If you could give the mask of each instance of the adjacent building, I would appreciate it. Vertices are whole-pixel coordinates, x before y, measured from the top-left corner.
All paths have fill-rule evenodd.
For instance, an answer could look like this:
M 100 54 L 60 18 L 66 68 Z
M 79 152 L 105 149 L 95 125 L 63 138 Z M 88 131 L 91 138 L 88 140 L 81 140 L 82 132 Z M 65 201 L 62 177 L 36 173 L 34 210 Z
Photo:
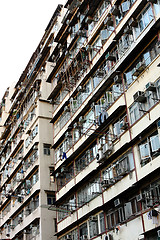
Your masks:
M 47 99 L 51 91 L 51 84 L 46 81 L 53 67 L 52 63 L 47 61 L 54 48 L 53 38 L 58 28 L 64 13 L 63 5 L 58 5 L 46 29 L 43 37 L 25 69 L 17 82 L 7 89 L 2 99 L 0 107 L 0 168 L 0 239 L 28 240 L 32 239 L 51 240 L 55 240 L 56 224 L 56 212 L 47 210 L 55 201 L 55 184 L 53 176 L 54 167 L 53 158 L 53 151 L 51 147 L 53 144 L 53 127 L 50 123 L 52 116 L 52 106 Z

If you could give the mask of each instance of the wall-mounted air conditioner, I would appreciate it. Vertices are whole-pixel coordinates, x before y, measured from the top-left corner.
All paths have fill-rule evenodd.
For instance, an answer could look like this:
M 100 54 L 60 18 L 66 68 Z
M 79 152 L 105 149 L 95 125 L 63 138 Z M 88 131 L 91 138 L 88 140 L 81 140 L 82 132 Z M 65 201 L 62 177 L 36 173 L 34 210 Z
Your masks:
M 156 91 L 156 87 L 155 83 L 149 82 L 145 85 L 146 91 Z
M 60 170 L 62 172 L 60 173 L 65 173 L 67 171 L 67 167 L 66 166 L 62 166 Z
M 120 199 L 119 198 L 115 200 L 114 201 L 114 206 L 116 207 L 120 205 Z
M 69 106 L 65 106 L 64 108 L 64 112 L 69 112 L 70 110 Z
M 66 132 L 65 134 L 65 138 L 72 138 L 72 136 L 71 132 Z
M 113 150 L 113 145 L 111 145 L 105 144 L 103 147 L 103 154 L 107 157 L 112 154 Z
M 81 1 L 79 0 L 73 0 L 71 4 L 67 6 L 68 10 L 72 11 L 76 8 L 77 8 L 81 5 Z
M 97 222 L 98 220 L 96 216 L 90 216 L 89 219 L 89 221 L 93 222 Z
M 102 188 L 106 188 L 111 186 L 115 183 L 114 179 L 106 179 L 101 181 L 101 186 Z
M 141 193 L 137 195 L 136 198 L 137 202 L 140 202 L 144 200 L 142 193 Z
M 85 92 L 85 90 L 84 86 L 78 86 L 77 90 L 79 91 L 77 92 Z
M 88 236 L 87 235 L 83 235 L 79 238 L 82 240 L 88 240 Z
M 132 30 L 131 26 L 126 26 L 128 27 L 124 28 L 124 34 L 132 34 Z
M 145 63 L 140 61 L 140 62 L 137 63 L 136 66 L 137 71 L 141 72 L 145 69 L 146 65 Z
M 117 175 L 119 176 L 123 176 L 128 173 L 128 169 L 125 167 L 121 167 L 117 169 Z
M 18 217 L 18 223 L 21 223 L 23 221 L 23 217 L 22 214 L 19 214 Z
M 72 236 L 68 234 L 65 236 L 65 240 L 72 240 Z
M 112 15 L 117 16 L 121 13 L 120 12 L 119 6 L 115 5 L 111 8 L 110 12 Z
M 108 52 L 105 57 L 106 60 L 109 61 L 116 61 L 116 60 L 115 56 L 111 53 Z
M 31 181 L 30 180 L 26 180 L 26 188 L 29 189 L 31 188 Z
M 135 102 L 145 102 L 146 100 L 145 93 L 142 91 L 137 91 L 133 96 Z
M 37 234 L 37 227 L 32 227 L 31 233 L 32 231 L 32 236 L 36 236 Z
M 158 237 L 160 237 L 160 230 L 158 230 L 157 233 Z
M 81 124 L 86 122 L 86 120 L 85 116 L 80 116 L 79 120 L 79 124 L 80 122 Z
M 114 82 L 115 84 L 120 83 L 122 83 L 122 79 L 120 75 L 116 75 L 114 78 Z
M 104 25 L 111 26 L 113 26 L 113 20 L 111 16 L 108 16 L 104 21 Z
M 93 19 L 91 16 L 88 16 L 87 18 L 86 16 L 85 23 L 90 24 L 92 23 Z
M 129 26 L 134 27 L 136 27 L 138 24 L 137 20 L 132 17 L 129 21 L 129 23 L 128 21 Z
M 27 229 L 24 229 L 23 233 L 26 234 L 31 234 L 31 230 Z
M 139 72 L 136 68 L 135 66 L 132 70 L 132 75 L 137 77 L 137 75 L 138 77 L 140 73 Z
M 160 126 L 160 120 L 158 120 L 157 123 L 157 127 L 159 130 Z
M 22 173 L 17 173 L 16 176 L 16 181 L 19 182 L 23 180 L 23 176 Z
M 124 117 L 120 122 L 120 126 L 119 124 L 120 128 L 120 129 L 125 130 L 128 128 L 128 124 L 127 117 Z

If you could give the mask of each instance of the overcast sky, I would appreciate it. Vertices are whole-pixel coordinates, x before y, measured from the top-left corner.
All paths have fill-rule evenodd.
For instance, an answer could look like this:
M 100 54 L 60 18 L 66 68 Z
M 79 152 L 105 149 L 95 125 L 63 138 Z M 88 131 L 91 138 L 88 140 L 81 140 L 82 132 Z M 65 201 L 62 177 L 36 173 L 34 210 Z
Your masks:
M 54 12 L 58 4 L 62 4 L 66 3 L 66 0 L 5 0 L 1 0 L 0 3 L 0 100 L 1 100 L 7 87 L 10 86 L 12 82 L 17 82 L 21 74 L 25 68 L 32 54 L 37 47 Z

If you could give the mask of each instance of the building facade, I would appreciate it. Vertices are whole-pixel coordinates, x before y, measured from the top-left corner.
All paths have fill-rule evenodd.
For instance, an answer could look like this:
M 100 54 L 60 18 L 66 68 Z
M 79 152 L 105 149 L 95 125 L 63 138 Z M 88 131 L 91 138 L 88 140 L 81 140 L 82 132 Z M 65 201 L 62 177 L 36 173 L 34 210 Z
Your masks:
M 67 0 L 65 6 L 59 5 L 53 15 L 37 48 L 17 83 L 6 91 L 1 103 L 1 120 L 0 124 L 1 140 L 0 158 L 1 162 L 0 178 L 1 184 L 0 195 L 1 199 L 0 210 L 0 229 L 1 239 L 26 240 L 34 239 L 48 240 L 52 239 L 65 240 L 82 240 L 86 239 L 105 240 L 138 240 L 142 239 L 153 240 L 160 238 L 160 179 L 159 175 L 160 165 L 160 115 L 159 111 L 160 93 L 160 0 L 129 0 L 125 1 L 117 0 Z
M 55 184 L 53 176 L 54 167 L 53 160 L 53 151 L 51 147 L 53 144 L 53 127 L 50 123 L 52 116 L 52 106 L 47 99 L 51 91 L 51 84 L 45 81 L 53 68 L 51 63 L 46 61 L 54 49 L 53 37 L 58 28 L 59 24 L 64 13 L 63 5 L 58 5 L 35 52 L 33 54 L 28 64 L 17 82 L 7 89 L 2 99 L 0 113 L 0 146 L 0 239 L 28 240 L 33 239 L 40 240 L 55 240 L 56 224 L 56 213 L 47 209 L 55 202 Z
M 160 14 L 160 2 L 156 0 L 129 0 L 125 1 L 117 0 L 68 0 L 64 6 L 67 10 L 60 27 L 54 39 L 57 44 L 48 60 L 55 65 L 45 82 L 51 83 L 51 92 L 48 99 L 53 106 L 52 124 L 53 128 L 54 172 L 56 183 L 56 201 L 51 209 L 57 212 L 57 236 L 59 240 L 107 239 L 122 240 L 128 239 L 133 240 L 143 239 L 151 240 L 160 238 L 160 179 L 159 175 L 160 165 L 160 116 L 159 108 L 160 96 L 160 38 L 159 34 Z

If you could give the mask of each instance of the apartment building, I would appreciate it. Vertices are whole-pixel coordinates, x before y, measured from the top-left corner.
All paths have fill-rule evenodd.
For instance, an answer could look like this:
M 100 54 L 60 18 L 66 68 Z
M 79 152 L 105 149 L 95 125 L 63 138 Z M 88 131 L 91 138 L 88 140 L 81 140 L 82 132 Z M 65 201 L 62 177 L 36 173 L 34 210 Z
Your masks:
M 52 116 L 52 106 L 47 99 L 51 91 L 51 84 L 45 81 L 53 68 L 53 64 L 47 60 L 57 43 L 53 43 L 54 36 L 61 24 L 61 20 L 65 11 L 62 7 L 62 5 L 58 5 L 53 15 L 37 48 L 33 54 L 28 64 L 17 82 L 7 89 L 2 99 L 0 106 L 0 239 L 27 240 L 33 239 L 36 240 L 52 240 L 56 239 L 55 233 L 56 231 L 56 212 L 50 211 L 49 208 L 55 201 L 55 184 L 53 174 L 54 169 L 53 158 L 53 151 L 51 147 L 53 144 L 53 127 L 50 123 Z
M 45 81 L 51 84 L 51 91 L 48 98 L 53 107 L 52 122 L 53 128 L 53 155 L 55 164 L 54 173 L 56 184 L 56 201 L 50 209 L 56 211 L 57 221 L 57 236 L 59 240 L 107 239 L 114 240 L 138 240 L 142 239 L 149 240 L 160 239 L 160 178 L 159 174 L 160 166 L 160 111 L 160 99 L 160 0 L 68 0 L 64 7 L 66 11 L 60 27 L 54 38 L 54 42 L 57 44 L 47 61 L 53 64 L 53 68 Z

